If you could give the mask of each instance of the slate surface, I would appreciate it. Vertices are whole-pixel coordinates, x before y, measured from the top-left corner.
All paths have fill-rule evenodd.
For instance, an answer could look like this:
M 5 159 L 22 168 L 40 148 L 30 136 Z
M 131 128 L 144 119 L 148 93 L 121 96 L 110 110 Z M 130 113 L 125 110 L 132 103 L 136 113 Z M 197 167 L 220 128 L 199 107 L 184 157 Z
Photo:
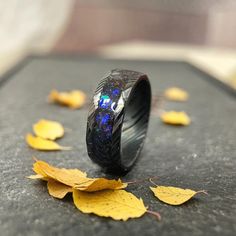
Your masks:
M 211 82 L 209 77 L 198 71 L 186 63 L 174 62 L 115 61 L 90 58 L 63 58 L 50 57 L 46 58 L 31 58 L 25 66 L 10 76 L 9 80 L 0 87 L 0 191 L 0 235 L 81 235 L 180 235 L 236 235 L 236 101 L 234 97 Z M 30 157 L 34 156 L 61 167 L 68 167 L 79 168 L 94 176 L 100 176 L 104 175 L 89 159 L 86 152 L 85 135 L 87 108 L 75 111 L 46 103 L 46 97 L 52 88 L 67 90 L 79 88 L 85 91 L 91 96 L 99 79 L 111 69 L 119 67 L 145 72 L 149 75 L 153 88 L 154 94 L 170 86 L 178 86 L 187 90 L 190 94 L 190 100 L 185 103 L 178 103 L 170 102 L 163 104 L 164 109 L 184 110 L 190 114 L 193 122 L 189 127 L 180 128 L 167 126 L 161 123 L 154 111 L 151 117 L 148 135 L 145 146 L 140 159 L 134 168 L 124 179 L 128 180 L 141 179 L 153 176 L 159 176 L 157 182 L 161 184 L 179 186 L 198 190 L 203 188 L 209 192 L 209 196 L 200 195 L 183 206 L 176 207 L 167 205 L 156 200 L 149 188 L 150 184 L 146 182 L 141 185 L 132 185 L 128 189 L 138 196 L 143 198 L 145 203 L 149 208 L 160 212 L 162 216 L 162 221 L 158 222 L 150 215 L 146 215 L 139 219 L 121 222 L 80 213 L 74 206 L 70 196 L 63 201 L 54 199 L 48 195 L 45 183 L 29 180 L 24 177 L 33 173 L 31 169 L 33 161 Z M 63 145 L 71 145 L 74 149 L 70 151 L 44 153 L 28 148 L 24 140 L 24 135 L 31 130 L 32 124 L 41 118 L 45 118 L 61 121 L 69 131 L 59 143 Z

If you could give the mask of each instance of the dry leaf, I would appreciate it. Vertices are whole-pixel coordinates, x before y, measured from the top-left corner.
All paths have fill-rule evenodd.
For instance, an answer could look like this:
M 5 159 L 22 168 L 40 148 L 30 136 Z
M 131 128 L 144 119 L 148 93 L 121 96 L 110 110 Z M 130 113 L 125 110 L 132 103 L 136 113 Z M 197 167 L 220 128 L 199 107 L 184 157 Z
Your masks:
M 128 183 L 124 183 L 120 180 L 108 180 L 104 178 L 87 178 L 85 173 L 77 169 L 67 169 L 54 167 L 43 161 L 37 160 L 35 161 L 33 168 L 36 174 L 29 176 L 30 179 L 39 179 L 46 180 L 49 193 L 53 197 L 61 199 L 65 197 L 67 193 L 73 192 L 73 197 L 76 207 L 85 213 L 92 213 L 106 217 L 110 217 L 116 220 L 122 220 L 126 221 L 127 219 L 140 217 L 146 212 L 155 216 L 160 219 L 159 213 L 148 210 L 145 207 L 142 200 L 137 198 L 132 194 L 120 189 L 126 187 Z
M 167 124 L 176 125 L 182 125 L 186 126 L 190 124 L 191 121 L 188 115 L 184 112 L 168 111 L 170 112 L 166 112 L 162 113 L 160 117 L 163 122 Z
M 125 221 L 131 218 L 136 218 L 140 217 L 147 212 L 147 210 L 143 203 L 142 199 L 139 199 L 131 193 L 124 190 L 105 190 L 94 193 L 83 192 L 78 190 L 73 189 L 73 197 L 74 203 L 78 209 L 84 213 L 93 213 L 100 216 L 105 217 L 110 217 L 116 220 L 121 220 Z
M 29 146 L 34 149 L 39 150 L 45 151 L 60 150 L 69 150 L 72 148 L 68 147 L 65 147 L 61 146 L 55 142 L 50 140 L 48 140 L 38 137 L 36 137 L 31 134 L 27 134 L 26 137 L 26 141 Z
M 120 179 L 118 180 L 110 180 L 103 178 L 90 178 L 92 179 L 88 179 L 88 181 L 84 183 L 77 184 L 73 187 L 76 189 L 83 191 L 92 192 L 107 189 L 114 189 L 112 190 L 126 188 L 128 184 L 127 183 L 123 183 Z
M 36 160 L 36 161 L 33 166 L 33 169 L 37 175 L 30 176 L 27 178 L 36 179 L 40 179 L 50 178 L 67 185 L 82 191 L 92 192 L 107 189 L 121 189 L 127 187 L 127 184 L 122 182 L 119 178 L 119 180 L 110 180 L 103 178 L 87 178 L 85 173 L 77 169 L 72 169 L 58 168 L 54 167 L 43 161 Z
M 186 101 L 188 98 L 188 93 L 182 89 L 175 87 L 171 87 L 173 88 L 167 88 L 169 89 L 165 90 L 164 95 L 167 99 L 175 101 Z
M 64 184 L 72 187 L 77 183 L 83 182 L 87 181 L 86 174 L 86 173 L 81 171 L 77 169 L 71 169 L 59 168 L 52 166 L 45 162 L 44 161 L 36 160 L 36 161 L 33 166 L 33 169 L 36 174 L 39 175 L 43 176 L 43 178 L 49 178 L 55 180 Z
M 54 140 L 63 136 L 64 134 L 64 129 L 62 125 L 59 122 L 42 119 L 40 121 L 33 125 L 33 129 L 36 135 L 36 136 L 40 137 L 44 139 Z
M 59 92 L 56 90 L 52 90 L 49 95 L 49 100 L 56 103 L 67 106 L 73 109 L 77 109 L 82 107 L 85 103 L 86 99 L 86 94 L 83 92 L 79 90 L 75 90 L 68 92 Z
M 66 195 L 68 193 L 73 192 L 72 187 L 66 185 L 52 179 L 48 179 L 47 185 L 48 191 L 50 195 L 56 198 L 63 199 Z
M 158 186 L 156 187 L 150 187 L 156 197 L 160 200 L 168 204 L 173 205 L 180 205 L 191 199 L 192 197 L 198 193 L 202 192 L 203 193 L 207 193 L 203 191 L 195 191 L 188 189 L 184 189 L 175 187 L 167 186 Z

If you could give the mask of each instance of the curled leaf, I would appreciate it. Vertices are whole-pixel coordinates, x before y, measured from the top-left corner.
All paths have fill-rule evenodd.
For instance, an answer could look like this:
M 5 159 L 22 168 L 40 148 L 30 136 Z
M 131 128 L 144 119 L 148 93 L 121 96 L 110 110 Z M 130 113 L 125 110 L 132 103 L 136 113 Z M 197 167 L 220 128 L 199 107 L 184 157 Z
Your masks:
M 71 169 L 59 168 L 52 166 L 45 162 L 44 161 L 36 160 L 36 161 L 33 166 L 33 170 L 37 174 L 28 178 L 34 179 L 38 179 L 40 178 L 45 180 L 45 179 L 49 178 L 82 191 L 92 192 L 107 189 L 121 189 L 127 187 L 128 184 L 124 183 L 119 179 L 120 180 L 111 180 L 103 178 L 90 178 L 86 177 L 86 173 L 81 171 L 77 169 Z
M 34 163 L 33 168 L 33 169 L 37 175 L 40 175 L 44 177 L 45 178 L 49 178 L 55 180 L 64 184 L 72 187 L 77 183 L 84 182 L 87 180 L 86 175 L 86 173 L 81 171 L 77 169 L 71 169 L 59 168 L 52 166 L 47 163 L 43 161 L 38 160 Z
M 169 88 L 165 90 L 164 95 L 167 99 L 175 101 L 186 101 L 188 98 L 188 93 L 182 89 L 181 88 L 173 87 L 171 88 Z
M 147 210 L 143 203 L 142 199 L 137 198 L 133 194 L 119 189 L 127 187 L 127 183 L 124 183 L 120 180 L 110 180 L 103 178 L 87 178 L 85 173 L 77 169 L 67 169 L 54 167 L 43 161 L 37 160 L 36 161 L 33 166 L 33 170 L 35 171 L 36 175 L 29 176 L 30 179 L 41 179 L 47 181 L 47 186 L 49 194 L 54 197 L 60 199 L 64 198 L 68 193 L 73 192 L 73 199 L 76 207 L 85 213 L 93 213 L 105 217 L 110 217 L 116 220 L 122 220 L 126 221 L 127 219 L 140 217 L 145 213 L 151 214 L 160 219 L 160 213 Z
M 184 189 L 175 187 L 167 186 L 158 186 L 156 187 L 150 187 L 156 197 L 160 200 L 168 204 L 173 205 L 180 205 L 186 202 L 192 198 L 192 197 L 198 193 L 202 192 L 205 193 L 204 191 L 196 191 L 189 189 Z
M 64 129 L 62 125 L 59 122 L 42 119 L 40 121 L 33 125 L 33 129 L 36 135 L 36 136 L 40 137 L 44 139 L 54 140 L 63 136 L 64 134 Z
M 168 111 L 170 112 L 164 112 L 160 117 L 163 122 L 167 124 L 174 125 L 182 125 L 186 126 L 190 124 L 191 121 L 188 115 L 184 112 Z
M 112 190 L 126 188 L 128 184 L 127 183 L 123 183 L 120 179 L 118 180 L 111 180 L 103 178 L 93 178 L 89 179 L 84 183 L 80 183 L 75 185 L 74 188 L 82 191 L 93 192 L 106 189 L 114 189 Z
M 27 134 L 26 137 L 26 141 L 29 146 L 34 149 L 39 150 L 45 151 L 62 150 L 69 150 L 72 148 L 68 147 L 65 147 L 61 146 L 55 142 L 50 140 L 48 140 L 38 137 L 36 137 L 31 134 Z
M 56 198 L 63 199 L 67 194 L 68 193 L 73 192 L 72 187 L 66 185 L 52 179 L 49 179 L 47 183 L 47 185 L 48 191 L 50 195 Z
M 99 216 L 106 217 L 110 217 L 116 220 L 121 220 L 125 221 L 131 218 L 136 218 L 140 217 L 147 212 L 147 210 L 143 203 L 142 199 L 139 199 L 131 193 L 124 190 L 105 190 L 93 193 L 79 191 L 74 189 L 73 192 L 73 197 L 74 203 L 77 208 L 84 213 L 93 213 Z
M 85 93 L 79 90 L 75 90 L 68 92 L 59 92 L 56 90 L 52 90 L 49 95 L 49 99 L 52 103 L 53 102 L 66 106 L 67 106 L 73 109 L 77 109 L 82 107 L 85 103 L 86 99 L 86 97 Z

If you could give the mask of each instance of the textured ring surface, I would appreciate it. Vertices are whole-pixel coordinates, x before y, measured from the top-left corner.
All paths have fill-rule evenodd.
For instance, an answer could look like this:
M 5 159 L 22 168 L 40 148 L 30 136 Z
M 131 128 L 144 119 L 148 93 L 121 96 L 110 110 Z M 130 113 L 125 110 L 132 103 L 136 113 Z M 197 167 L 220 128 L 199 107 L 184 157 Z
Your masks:
M 145 74 L 136 71 L 113 69 L 108 76 L 101 80 L 94 94 L 89 111 L 88 117 L 86 139 L 88 154 L 93 161 L 109 172 L 116 173 L 128 172 L 134 164 L 142 148 L 145 138 L 147 130 L 150 112 L 151 100 L 151 87 L 148 78 Z

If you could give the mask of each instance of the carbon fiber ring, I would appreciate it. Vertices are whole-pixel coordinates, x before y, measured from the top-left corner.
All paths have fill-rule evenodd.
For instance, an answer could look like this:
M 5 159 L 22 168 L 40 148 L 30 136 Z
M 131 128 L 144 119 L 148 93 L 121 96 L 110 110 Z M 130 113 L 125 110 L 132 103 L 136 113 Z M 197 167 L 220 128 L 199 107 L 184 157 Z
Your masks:
M 88 155 L 92 160 L 103 168 L 107 172 L 119 174 L 125 173 L 131 169 L 140 153 L 144 142 L 147 131 L 149 119 L 151 103 L 151 87 L 148 78 L 145 74 L 136 71 L 115 69 L 110 72 L 110 74 L 100 81 L 92 99 L 88 115 L 86 139 Z

